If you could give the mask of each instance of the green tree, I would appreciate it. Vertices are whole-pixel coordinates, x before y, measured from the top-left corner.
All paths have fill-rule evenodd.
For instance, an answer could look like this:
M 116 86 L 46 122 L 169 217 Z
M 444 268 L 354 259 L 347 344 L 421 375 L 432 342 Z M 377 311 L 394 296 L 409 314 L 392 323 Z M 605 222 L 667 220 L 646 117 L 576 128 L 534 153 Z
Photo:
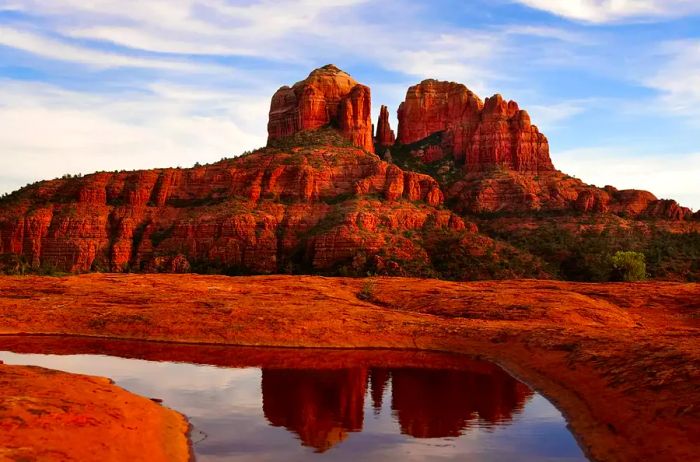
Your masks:
M 621 281 L 625 281 L 629 282 L 634 281 L 640 281 L 646 279 L 646 266 L 644 254 L 632 251 L 617 251 L 611 258 L 612 271 L 611 275 L 611 279 Z

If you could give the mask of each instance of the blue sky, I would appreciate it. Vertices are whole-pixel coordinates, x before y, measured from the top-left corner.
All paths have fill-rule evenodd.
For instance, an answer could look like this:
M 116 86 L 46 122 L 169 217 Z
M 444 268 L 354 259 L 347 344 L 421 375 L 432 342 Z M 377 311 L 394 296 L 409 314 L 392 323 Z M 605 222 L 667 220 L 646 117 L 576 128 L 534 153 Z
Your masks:
M 312 68 L 332 62 L 372 88 L 375 119 L 381 104 L 387 104 L 393 115 L 408 86 L 427 78 L 460 81 L 483 97 L 497 92 L 520 103 L 550 140 L 553 161 L 558 168 L 593 184 L 648 189 L 661 198 L 674 198 L 696 210 L 700 208 L 700 2 L 693 0 L 440 0 L 429 1 L 297 0 L 0 0 L 0 193 L 13 190 L 27 183 L 71 173 L 207 163 L 264 145 L 270 96 L 278 87 L 304 78 Z

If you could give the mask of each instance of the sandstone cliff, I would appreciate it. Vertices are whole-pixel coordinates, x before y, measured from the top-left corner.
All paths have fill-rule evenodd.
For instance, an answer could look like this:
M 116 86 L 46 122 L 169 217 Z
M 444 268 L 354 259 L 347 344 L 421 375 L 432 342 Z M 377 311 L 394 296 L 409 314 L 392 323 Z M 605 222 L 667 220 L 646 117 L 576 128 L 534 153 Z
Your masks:
M 487 99 L 485 103 L 462 84 L 432 80 L 425 80 L 408 89 L 405 101 L 400 105 L 398 112 L 399 123 L 398 142 L 402 144 L 412 144 L 440 131 L 443 135 L 441 146 L 444 152 L 463 164 L 465 172 L 477 172 L 500 166 L 517 171 L 528 172 L 554 171 L 549 155 L 548 141 L 531 122 L 527 112 L 519 109 L 517 103 L 504 100 L 499 94 Z
M 396 164 L 404 168 L 429 174 L 438 180 L 451 207 L 460 213 L 526 212 L 611 213 L 631 217 L 682 220 L 693 219 L 692 211 L 671 200 L 659 200 L 650 192 L 634 190 L 619 191 L 612 187 L 597 188 L 556 170 L 550 160 L 548 141 L 531 122 L 529 115 L 513 101 L 505 101 L 500 94 L 483 101 L 460 83 L 425 80 L 419 84 L 410 87 L 398 111 L 399 122 L 397 142 L 391 153 Z
M 356 82 L 353 78 L 333 65 L 327 65 L 311 72 L 309 76 L 291 87 L 283 86 L 273 95 L 270 108 L 268 127 L 268 140 L 273 140 L 289 136 L 302 131 L 316 129 L 329 125 L 339 128 L 341 133 L 355 145 L 369 152 L 374 152 L 371 116 L 371 97 L 369 88 Z
M 609 213 L 631 218 L 650 218 L 676 221 L 693 219 L 692 211 L 672 200 L 659 200 L 651 192 L 638 190 L 618 190 L 612 187 L 600 188 L 585 183 L 578 179 L 557 171 L 545 172 L 535 175 L 529 175 L 507 170 L 495 170 L 479 174 L 468 174 L 456 180 L 445 189 L 446 196 L 458 211 L 470 213 L 515 212 L 549 212 L 597 214 Z
M 292 87 L 281 87 L 272 98 L 268 127 L 268 146 L 252 153 L 204 166 L 129 172 L 100 172 L 79 178 L 65 178 L 33 184 L 0 200 L 0 272 L 20 273 L 45 269 L 75 272 L 112 271 L 259 273 L 389 274 L 469 279 L 569 274 L 556 266 L 579 251 L 570 239 L 568 253 L 539 248 L 519 232 L 502 233 L 505 216 L 512 231 L 522 224 L 525 234 L 537 235 L 541 227 L 536 217 L 557 215 L 557 225 L 600 230 L 612 222 L 616 228 L 635 229 L 635 241 L 607 244 L 607 248 L 647 248 L 661 275 L 700 274 L 700 267 L 694 261 L 695 231 L 700 231 L 700 214 L 645 191 L 595 187 L 553 169 L 547 141 L 518 105 L 497 95 L 483 101 L 461 84 L 428 80 L 410 88 L 399 110 L 398 139 L 394 139 L 387 106 L 381 107 L 376 138 L 372 137 L 370 90 L 331 64 L 316 70 Z M 660 230 L 691 236 L 687 242 L 656 233 Z M 386 162 L 373 154 L 375 142 Z M 593 225 L 582 226 L 580 216 L 586 216 Z M 608 255 L 602 253 L 596 257 L 603 264 Z
M 93 174 L 84 177 L 43 182 L 24 189 L 4 200 L 0 209 L 0 254 L 20 256 L 33 268 L 44 266 L 76 272 L 100 270 L 188 271 L 192 269 L 231 272 L 330 271 L 336 271 L 341 266 L 355 264 L 360 272 L 367 264 L 375 267 L 396 258 L 429 262 L 429 257 L 418 241 L 403 235 L 430 229 L 473 233 L 477 230 L 449 211 L 438 207 L 444 199 L 436 181 L 425 175 L 405 171 L 353 146 L 321 145 L 289 149 L 267 148 L 245 156 L 195 168 Z

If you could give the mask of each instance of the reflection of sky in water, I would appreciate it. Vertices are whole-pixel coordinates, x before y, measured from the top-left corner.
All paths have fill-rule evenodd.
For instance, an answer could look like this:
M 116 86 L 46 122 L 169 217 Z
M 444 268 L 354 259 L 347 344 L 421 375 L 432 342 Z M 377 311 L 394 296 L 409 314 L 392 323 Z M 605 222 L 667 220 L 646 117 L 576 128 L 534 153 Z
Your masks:
M 262 370 L 255 368 L 224 368 L 183 363 L 158 362 L 93 355 L 57 356 L 0 352 L 0 359 L 9 364 L 32 364 L 71 372 L 111 377 L 120 386 L 144 396 L 163 399 L 166 405 L 187 415 L 195 429 L 192 436 L 196 442 L 205 434 L 206 438 L 195 444 L 198 461 L 254 460 L 259 461 L 287 461 L 326 458 L 334 461 L 401 460 L 450 460 L 499 462 L 512 461 L 581 461 L 585 459 L 568 430 L 560 412 L 541 396 L 536 393 L 526 401 L 523 409 L 514 411 L 512 421 L 491 426 L 476 415 L 459 437 L 417 438 L 401 434 L 397 411 L 392 409 L 392 381 L 387 382 L 380 411 L 374 409 L 368 387 L 364 401 L 364 418 L 361 431 L 348 433 L 346 438 L 320 454 L 302 444 L 297 435 L 282 426 L 272 427 L 263 412 L 263 398 L 261 394 Z

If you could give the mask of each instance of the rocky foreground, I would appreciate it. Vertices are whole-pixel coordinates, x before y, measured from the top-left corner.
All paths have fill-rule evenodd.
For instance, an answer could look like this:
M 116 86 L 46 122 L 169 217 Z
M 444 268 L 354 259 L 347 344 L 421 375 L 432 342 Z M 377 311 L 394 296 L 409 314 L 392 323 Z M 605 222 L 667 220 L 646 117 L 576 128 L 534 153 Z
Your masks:
M 603 461 L 665 461 L 692 460 L 700 449 L 696 437 L 700 432 L 700 297 L 700 285 L 677 283 L 589 284 L 531 280 L 461 283 L 399 278 L 374 278 L 366 279 L 278 276 L 243 277 L 155 275 L 115 275 L 97 274 L 63 278 L 7 277 L 0 279 L 0 334 L 72 335 L 197 343 L 302 347 L 403 348 L 457 352 L 480 356 L 497 362 L 547 396 L 567 416 L 572 429 L 591 459 Z M 5 383 L 32 390 L 33 385 L 13 375 L 15 368 L 0 366 Z M 28 435 L 26 427 L 15 425 L 1 436 L 12 439 Z M 3 425 L 14 410 L 3 411 Z M 154 432 L 166 425 L 153 420 Z M 44 435 L 50 440 L 53 430 L 46 430 Z M 54 380 L 69 380 L 62 373 Z M 156 447 L 161 440 L 150 441 Z
M 137 396 L 113 385 L 109 379 L 72 374 L 36 367 L 0 365 L 0 460 L 7 461 L 127 461 L 184 462 L 189 461 L 188 422 L 183 416 L 146 398 Z

